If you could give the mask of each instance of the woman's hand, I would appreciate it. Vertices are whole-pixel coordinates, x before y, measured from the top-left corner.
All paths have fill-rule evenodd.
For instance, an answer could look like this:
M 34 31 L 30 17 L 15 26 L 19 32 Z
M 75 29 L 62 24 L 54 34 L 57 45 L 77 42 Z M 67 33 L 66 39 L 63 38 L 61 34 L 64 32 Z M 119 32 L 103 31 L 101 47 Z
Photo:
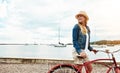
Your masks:
M 80 55 L 80 57 L 86 58 L 87 56 L 88 55 L 84 52 L 81 52 Z
M 92 50 L 94 53 L 95 55 L 98 51 L 94 49 Z

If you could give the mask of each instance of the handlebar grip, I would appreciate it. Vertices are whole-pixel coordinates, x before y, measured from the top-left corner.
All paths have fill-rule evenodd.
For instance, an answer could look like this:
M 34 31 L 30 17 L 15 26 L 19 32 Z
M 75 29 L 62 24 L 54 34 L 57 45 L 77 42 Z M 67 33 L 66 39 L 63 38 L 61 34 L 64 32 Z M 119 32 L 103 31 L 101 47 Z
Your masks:
M 76 56 L 79 58 L 83 58 L 83 59 L 85 58 L 79 55 Z

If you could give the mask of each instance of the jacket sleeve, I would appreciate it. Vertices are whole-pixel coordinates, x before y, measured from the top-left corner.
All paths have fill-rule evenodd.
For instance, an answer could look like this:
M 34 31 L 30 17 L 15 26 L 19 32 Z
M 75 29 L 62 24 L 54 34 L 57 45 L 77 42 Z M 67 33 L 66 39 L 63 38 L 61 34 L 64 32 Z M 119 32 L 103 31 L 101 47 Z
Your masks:
M 72 33 L 73 45 L 73 47 L 77 50 L 75 51 L 79 54 L 81 51 L 81 49 L 79 43 L 78 43 L 79 31 L 80 29 L 78 28 L 80 27 L 74 26 Z
M 88 26 L 87 27 L 87 28 L 89 32 L 89 38 L 88 49 L 90 51 L 94 50 L 93 49 L 90 45 L 90 30 Z
M 92 51 L 93 49 L 90 45 L 90 41 L 88 47 L 89 51 Z

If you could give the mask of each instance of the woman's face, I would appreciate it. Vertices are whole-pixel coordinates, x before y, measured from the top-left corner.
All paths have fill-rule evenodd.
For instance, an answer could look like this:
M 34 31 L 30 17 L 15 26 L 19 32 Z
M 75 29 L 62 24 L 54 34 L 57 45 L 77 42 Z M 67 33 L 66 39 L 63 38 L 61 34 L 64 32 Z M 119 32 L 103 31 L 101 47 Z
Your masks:
M 86 20 L 85 16 L 81 15 L 80 14 L 77 18 L 78 22 L 81 23 L 85 22 Z

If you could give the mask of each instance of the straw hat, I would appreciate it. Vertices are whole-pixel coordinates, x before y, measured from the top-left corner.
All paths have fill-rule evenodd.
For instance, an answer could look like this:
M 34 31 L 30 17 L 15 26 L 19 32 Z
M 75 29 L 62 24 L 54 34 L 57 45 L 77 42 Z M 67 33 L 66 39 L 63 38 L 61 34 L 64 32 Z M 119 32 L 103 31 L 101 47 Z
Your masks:
M 80 14 L 81 15 L 85 16 L 88 21 L 89 19 L 89 18 L 86 12 L 84 11 L 80 11 L 79 13 L 75 15 L 76 20 Z

